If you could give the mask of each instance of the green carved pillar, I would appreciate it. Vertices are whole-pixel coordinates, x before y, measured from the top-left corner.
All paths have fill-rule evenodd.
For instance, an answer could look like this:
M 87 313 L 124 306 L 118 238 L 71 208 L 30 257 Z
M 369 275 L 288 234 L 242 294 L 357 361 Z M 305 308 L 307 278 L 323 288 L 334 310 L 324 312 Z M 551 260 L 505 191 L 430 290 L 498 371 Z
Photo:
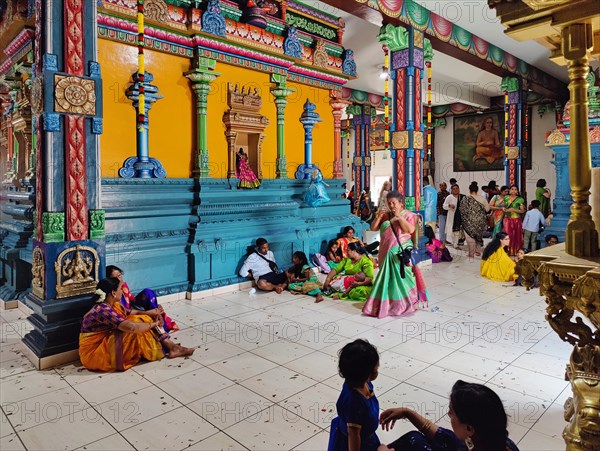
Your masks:
M 216 60 L 202 57 L 198 57 L 194 60 L 193 69 L 184 74 L 191 81 L 193 90 L 196 96 L 197 141 L 196 146 L 197 157 L 196 168 L 193 170 L 194 176 L 205 177 L 209 177 L 209 168 L 207 124 L 207 101 L 208 95 L 211 89 L 211 83 L 221 74 L 214 71 L 216 64 Z
M 271 82 L 275 84 L 275 86 L 271 88 L 270 92 L 275 97 L 274 101 L 277 109 L 277 148 L 276 171 L 276 178 L 288 178 L 287 167 L 287 163 L 285 153 L 285 120 L 284 113 L 287 102 L 286 96 L 287 97 L 296 90 L 286 86 L 286 76 L 278 74 L 271 74 Z

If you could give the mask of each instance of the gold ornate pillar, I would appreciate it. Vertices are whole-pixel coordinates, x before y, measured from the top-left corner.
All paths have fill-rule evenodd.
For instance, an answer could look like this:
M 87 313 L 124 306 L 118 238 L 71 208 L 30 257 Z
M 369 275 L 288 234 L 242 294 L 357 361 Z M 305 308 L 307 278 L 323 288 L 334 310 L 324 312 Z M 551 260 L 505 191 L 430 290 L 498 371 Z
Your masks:
M 534 275 L 538 275 L 541 295 L 545 296 L 547 305 L 545 318 L 560 338 L 574 347 L 566 368 L 566 378 L 572 386 L 572 395 L 565 404 L 565 419 L 567 423 L 563 431 L 567 451 L 600 450 L 600 263 L 597 232 L 592 217 L 589 201 L 591 181 L 591 155 L 589 133 L 587 83 L 590 56 L 600 54 L 600 12 L 598 0 L 488 0 L 488 4 L 496 9 L 508 35 L 520 41 L 534 39 L 553 49 L 551 60 L 568 66 L 571 124 L 569 155 L 569 174 L 572 199 L 571 214 L 566 230 L 564 244 L 547 247 L 527 255 L 523 263 L 523 274 L 527 288 L 533 285 Z
M 573 201 L 571 208 L 571 217 L 566 232 L 566 251 L 571 255 L 582 257 L 592 257 L 598 255 L 598 235 L 591 216 L 591 208 L 589 204 L 589 191 L 591 184 L 591 155 L 589 135 L 588 106 L 587 92 L 588 88 L 587 78 L 589 71 L 589 54 L 593 46 L 593 38 L 592 25 L 588 23 L 573 23 L 563 28 L 561 35 L 562 53 L 569 66 L 569 80 L 571 124 L 571 133 L 569 165 L 570 169 L 570 182 Z

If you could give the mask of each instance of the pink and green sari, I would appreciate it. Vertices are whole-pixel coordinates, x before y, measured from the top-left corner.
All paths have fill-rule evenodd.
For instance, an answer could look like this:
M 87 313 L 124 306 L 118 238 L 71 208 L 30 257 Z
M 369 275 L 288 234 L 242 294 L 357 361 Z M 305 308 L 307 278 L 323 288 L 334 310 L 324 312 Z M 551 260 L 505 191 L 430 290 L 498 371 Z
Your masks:
M 404 267 L 405 277 L 401 277 L 401 262 L 398 256 L 400 249 L 396 235 L 396 233 L 403 247 L 413 245 L 410 234 L 402 233 L 397 223 L 393 226 L 397 229 L 395 234 L 390 221 L 385 221 L 380 228 L 380 235 L 379 258 L 380 268 L 375 280 L 371 294 L 363 308 L 363 314 L 380 318 L 391 316 L 401 316 L 414 312 L 419 308 L 419 304 L 428 305 L 428 295 L 422 274 L 416 263 Z M 410 213 L 406 220 L 417 226 L 417 215 Z

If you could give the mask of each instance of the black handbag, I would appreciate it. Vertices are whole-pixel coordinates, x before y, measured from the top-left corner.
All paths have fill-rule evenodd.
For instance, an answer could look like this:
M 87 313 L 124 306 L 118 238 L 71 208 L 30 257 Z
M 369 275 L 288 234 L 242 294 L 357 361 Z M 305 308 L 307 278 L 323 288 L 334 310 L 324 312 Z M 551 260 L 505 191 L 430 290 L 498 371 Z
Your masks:
M 400 268 L 400 273 L 402 278 L 405 278 L 405 266 L 409 266 L 413 261 L 413 252 L 415 251 L 414 247 L 410 245 L 405 247 L 403 247 L 394 227 L 393 222 L 390 222 L 390 226 L 398 243 L 400 249 L 397 254 L 397 256 L 401 263 Z
M 255 252 L 257 255 L 263 259 L 268 262 L 269 267 L 271 270 L 272 271 L 276 273 L 279 273 L 280 271 L 276 263 L 275 262 L 268 259 L 262 255 L 258 252 Z

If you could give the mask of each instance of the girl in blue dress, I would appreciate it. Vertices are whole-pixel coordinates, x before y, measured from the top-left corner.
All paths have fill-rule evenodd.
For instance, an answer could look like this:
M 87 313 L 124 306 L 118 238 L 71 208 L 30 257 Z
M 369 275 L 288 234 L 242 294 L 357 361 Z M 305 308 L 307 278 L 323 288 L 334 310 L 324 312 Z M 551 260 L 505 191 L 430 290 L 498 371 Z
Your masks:
M 374 393 L 371 381 L 375 380 L 378 374 L 379 362 L 379 356 L 375 347 L 365 340 L 359 339 L 344 346 L 339 353 L 339 375 L 345 379 L 341 393 L 336 404 L 338 416 L 332 420 L 328 451 L 346 451 L 350 450 L 371 451 L 376 451 L 380 443 L 379 439 L 376 434 L 379 422 L 379 403 Z
M 324 187 L 329 186 L 323 181 L 323 177 L 319 169 L 315 169 L 313 172 L 310 185 L 306 194 L 305 193 L 304 202 L 311 207 L 317 207 L 321 205 L 330 201 L 330 199 Z

